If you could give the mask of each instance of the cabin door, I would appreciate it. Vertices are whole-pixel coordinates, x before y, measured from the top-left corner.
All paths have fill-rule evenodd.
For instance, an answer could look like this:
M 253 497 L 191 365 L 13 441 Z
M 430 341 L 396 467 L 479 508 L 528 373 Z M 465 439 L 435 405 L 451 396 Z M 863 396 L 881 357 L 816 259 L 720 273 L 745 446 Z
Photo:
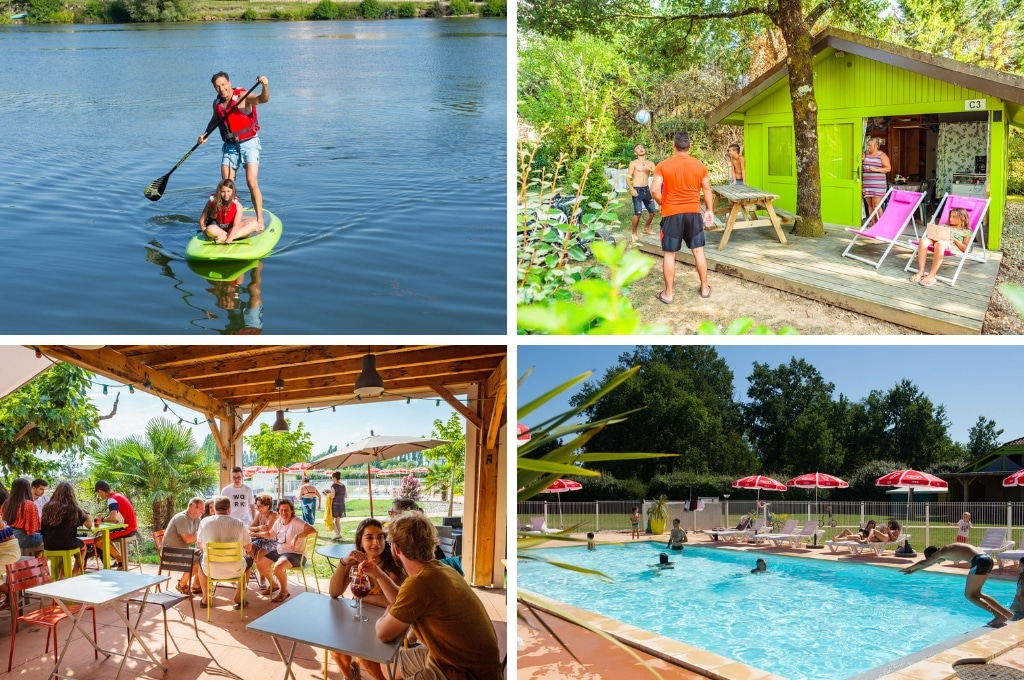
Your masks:
M 819 147 L 822 218 L 824 222 L 850 226 L 859 226 L 861 213 L 860 150 L 861 120 L 855 120 L 819 123 Z

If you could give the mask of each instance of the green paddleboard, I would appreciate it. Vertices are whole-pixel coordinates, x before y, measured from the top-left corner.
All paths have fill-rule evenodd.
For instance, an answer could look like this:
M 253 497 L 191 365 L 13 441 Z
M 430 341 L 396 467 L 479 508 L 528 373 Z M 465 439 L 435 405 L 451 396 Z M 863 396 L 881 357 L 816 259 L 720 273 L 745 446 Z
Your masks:
M 260 260 L 246 261 L 221 261 L 199 260 L 187 260 L 187 266 L 196 274 L 210 281 L 234 281 L 247 271 L 259 265 Z
M 230 244 L 217 244 L 201 233 L 194 236 L 189 243 L 185 252 L 186 258 L 190 260 L 215 261 L 249 261 L 261 259 L 270 253 L 280 238 L 282 230 L 282 222 L 268 210 L 263 209 L 265 227 L 263 231 L 234 241 Z M 243 212 L 243 217 L 254 211 L 247 209 Z

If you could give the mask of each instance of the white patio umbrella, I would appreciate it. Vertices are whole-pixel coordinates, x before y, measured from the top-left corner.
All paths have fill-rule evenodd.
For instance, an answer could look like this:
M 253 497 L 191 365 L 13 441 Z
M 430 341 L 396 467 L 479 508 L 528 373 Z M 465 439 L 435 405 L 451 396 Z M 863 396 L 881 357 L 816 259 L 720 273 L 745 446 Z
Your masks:
M 373 516 L 372 483 L 370 477 L 370 465 L 406 454 L 430 449 L 450 442 L 446 440 L 407 436 L 375 436 L 371 433 L 370 437 L 349 445 L 338 451 L 313 461 L 312 464 L 317 467 L 334 469 L 363 464 L 367 464 L 367 476 L 370 505 L 370 515 Z

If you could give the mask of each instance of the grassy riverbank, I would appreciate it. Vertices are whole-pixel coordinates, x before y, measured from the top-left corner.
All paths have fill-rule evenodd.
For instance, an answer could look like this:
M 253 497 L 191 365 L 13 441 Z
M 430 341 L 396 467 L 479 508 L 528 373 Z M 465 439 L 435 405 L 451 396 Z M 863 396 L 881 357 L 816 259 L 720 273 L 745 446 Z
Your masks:
M 218 21 L 392 19 L 426 17 L 504 17 L 507 11 L 507 0 L 484 0 L 478 3 L 467 0 L 394 1 L 372 0 L 321 0 L 317 2 L 304 0 L 285 0 L 273 2 L 234 0 L 87 0 L 83 3 L 62 3 L 57 0 L 33 0 L 28 3 L 14 3 L 8 12 L 0 12 L 0 24 L 10 23 L 10 15 L 29 14 L 25 22 L 34 24 L 163 22 L 184 21 Z

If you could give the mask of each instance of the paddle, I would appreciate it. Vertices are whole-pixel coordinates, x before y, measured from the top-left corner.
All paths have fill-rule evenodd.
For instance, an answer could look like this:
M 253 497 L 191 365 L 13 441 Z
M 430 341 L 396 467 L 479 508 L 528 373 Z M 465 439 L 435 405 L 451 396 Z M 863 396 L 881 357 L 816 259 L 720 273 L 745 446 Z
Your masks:
M 167 186 L 170 175 L 179 167 L 183 164 L 188 157 L 201 145 L 198 141 L 179 161 L 169 172 L 151 183 L 145 188 L 144 193 L 145 197 L 152 201 L 158 201 L 161 197 Z M 244 101 L 255 89 L 259 84 L 258 80 L 238 101 L 232 103 L 218 121 L 212 126 L 208 128 L 204 134 L 208 135 L 223 122 L 240 101 Z

